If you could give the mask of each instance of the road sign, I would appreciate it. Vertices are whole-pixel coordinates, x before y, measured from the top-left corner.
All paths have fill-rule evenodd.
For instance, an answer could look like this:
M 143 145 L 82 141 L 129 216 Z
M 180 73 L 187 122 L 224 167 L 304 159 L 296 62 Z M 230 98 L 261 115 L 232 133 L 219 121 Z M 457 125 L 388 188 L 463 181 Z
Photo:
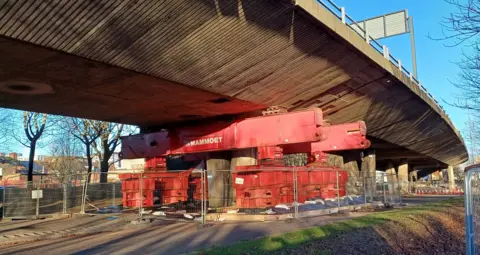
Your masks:
M 409 17 L 407 10 L 404 10 L 395 12 L 378 16 L 354 23 L 349 25 L 361 35 L 366 31 L 371 38 L 376 39 L 380 39 L 403 34 L 408 33 L 410 34 L 410 44 L 411 42 L 412 59 L 413 75 L 417 80 L 416 54 L 414 36 L 413 21 L 412 17 Z
M 374 39 L 380 39 L 392 36 L 403 34 L 409 32 L 408 23 L 408 16 L 406 10 L 400 11 L 383 15 L 367 19 L 367 20 L 356 22 L 356 24 L 352 24 L 352 27 L 356 30 L 361 33 L 360 27 L 364 31 L 368 31 L 368 34 Z
M 32 190 L 32 199 L 44 198 L 43 197 L 43 190 Z

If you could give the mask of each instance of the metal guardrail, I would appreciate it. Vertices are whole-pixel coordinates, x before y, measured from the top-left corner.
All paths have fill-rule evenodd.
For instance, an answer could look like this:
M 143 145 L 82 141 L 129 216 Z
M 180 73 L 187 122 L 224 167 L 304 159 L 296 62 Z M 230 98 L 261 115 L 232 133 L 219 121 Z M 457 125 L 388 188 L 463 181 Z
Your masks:
M 355 32 L 380 54 L 381 54 L 398 68 L 403 73 L 408 77 L 409 77 L 412 82 L 417 85 L 420 90 L 426 93 L 426 94 L 445 115 L 449 117 L 445 110 L 433 96 L 421 83 L 421 82 L 414 77 L 412 72 L 408 71 L 402 64 L 400 60 L 391 55 L 388 48 L 384 45 L 382 45 L 377 41 L 369 35 L 368 31 L 366 31 L 352 18 L 345 12 L 345 8 L 341 7 L 336 4 L 331 0 L 315 0 L 320 4 L 332 13 L 346 25 Z M 454 129 L 458 134 L 458 131 L 451 121 L 449 121 Z

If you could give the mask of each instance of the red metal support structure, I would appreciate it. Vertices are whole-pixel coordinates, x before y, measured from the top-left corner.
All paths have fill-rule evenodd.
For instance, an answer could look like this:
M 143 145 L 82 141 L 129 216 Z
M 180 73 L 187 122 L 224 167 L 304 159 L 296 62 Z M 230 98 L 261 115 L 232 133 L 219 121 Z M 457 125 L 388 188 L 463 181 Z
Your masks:
M 186 154 L 252 148 L 259 148 L 260 155 L 278 155 L 279 149 L 273 147 L 283 147 L 283 153 L 314 152 L 336 151 L 340 150 L 368 148 L 370 144 L 366 137 L 366 129 L 363 121 L 338 125 L 327 125 L 324 121 L 320 108 L 304 111 L 268 116 L 249 118 L 229 123 L 222 122 L 192 127 L 180 127 L 167 131 L 122 137 L 122 146 L 121 157 L 125 159 L 158 157 L 177 154 Z
M 233 178 L 254 178 L 261 177 L 266 180 L 270 178 L 276 178 L 277 183 L 266 185 L 259 184 L 236 185 L 237 195 L 237 206 L 248 206 L 269 205 L 274 202 L 282 201 L 289 202 L 293 199 L 292 188 L 288 186 L 292 181 L 288 174 L 282 171 L 284 154 L 305 153 L 310 155 L 307 166 L 300 169 L 299 173 L 300 200 L 304 200 L 310 195 L 328 196 L 332 191 L 334 184 L 330 175 L 340 169 L 326 166 L 326 152 L 368 148 L 371 144 L 366 138 L 366 128 L 365 123 L 361 121 L 337 125 L 330 125 L 324 121 L 321 110 L 316 108 L 310 110 L 257 117 L 243 119 L 231 122 L 218 122 L 195 126 L 180 126 L 166 131 L 122 137 L 122 150 L 120 155 L 123 159 L 146 158 L 146 170 L 145 177 L 154 178 L 159 187 L 166 196 L 162 200 L 173 203 L 186 198 L 187 189 L 197 190 L 196 186 L 197 180 L 182 173 L 167 172 L 165 158 L 170 155 L 186 155 L 193 154 L 198 156 L 210 152 L 256 148 L 258 165 L 237 167 Z M 310 173 L 310 166 L 320 166 L 323 172 Z M 278 169 L 267 173 L 261 173 L 262 169 L 269 168 Z M 173 183 L 181 180 L 186 180 L 173 188 Z M 262 199 L 254 198 L 259 194 L 264 194 Z M 136 177 L 124 175 L 123 179 Z M 343 187 L 347 179 L 343 177 L 342 182 Z M 182 194 L 175 197 L 169 193 Z M 184 178 L 174 178 L 178 175 Z M 185 173 L 191 174 L 191 170 Z M 264 199 L 265 195 L 270 198 Z M 167 189 L 170 184 L 172 188 Z

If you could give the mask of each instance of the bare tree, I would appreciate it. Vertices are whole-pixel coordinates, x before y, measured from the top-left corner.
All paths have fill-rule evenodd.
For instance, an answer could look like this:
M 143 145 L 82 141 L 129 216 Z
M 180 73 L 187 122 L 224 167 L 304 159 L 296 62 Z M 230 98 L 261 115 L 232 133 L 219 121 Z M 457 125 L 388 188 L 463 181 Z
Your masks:
M 450 47 L 460 46 L 465 46 L 466 51 L 463 55 L 463 60 L 458 63 L 459 67 L 461 68 L 461 72 L 457 81 L 452 81 L 453 85 L 460 89 L 460 94 L 456 95 L 457 101 L 451 104 L 461 108 L 472 110 L 480 114 L 480 41 L 478 36 L 480 32 L 480 0 L 468 0 L 464 1 L 454 0 L 444 0 L 457 10 L 441 21 L 443 37 L 433 39 L 447 41 L 446 45 Z
M 20 143 L 26 147 L 30 148 L 28 164 L 28 174 L 27 181 L 33 181 L 33 174 L 34 158 L 36 149 L 39 141 L 42 136 L 44 136 L 45 130 L 49 129 L 53 125 L 53 121 L 47 124 L 47 114 L 32 112 L 25 111 L 23 114 L 23 124 L 22 129 L 25 136 L 18 135 L 15 129 L 12 133 L 15 139 Z
M 102 183 L 107 183 L 107 174 L 110 166 L 116 162 L 110 161 L 112 156 L 120 142 L 120 136 L 122 135 L 124 128 L 124 124 L 120 124 L 108 122 L 101 122 L 101 134 L 98 140 L 93 142 L 93 146 L 100 161 L 100 172 L 101 170 L 100 181 Z
M 474 164 L 477 158 L 480 154 L 478 146 L 480 137 L 478 135 L 480 131 L 479 122 L 477 117 L 469 115 L 469 117 L 466 123 L 466 127 L 463 133 L 464 133 L 465 140 L 469 154 L 469 159 L 468 163 L 470 164 Z
M 3 108 L 0 108 L 0 149 L 7 149 L 11 136 L 9 129 L 11 125 L 12 117 L 12 110 Z
M 460 166 L 455 166 L 453 169 L 454 172 L 454 176 L 455 180 L 459 181 L 463 181 L 464 179 L 464 174 L 465 176 L 463 168 Z
M 62 183 L 71 183 L 72 180 L 79 180 L 83 179 L 79 175 L 85 172 L 83 157 L 81 157 L 82 151 L 81 145 L 79 143 L 78 139 L 76 139 L 68 132 L 64 131 L 59 133 L 55 136 L 55 140 L 49 145 L 49 152 L 50 156 L 45 158 L 42 162 L 44 166 L 48 169 L 49 174 Z
M 93 162 L 92 144 L 101 136 L 102 132 L 102 122 L 93 120 L 74 118 L 65 118 L 66 127 L 67 127 L 71 134 L 81 142 L 85 148 L 85 155 L 87 159 L 87 173 L 90 174 L 92 170 L 93 166 Z M 88 175 L 87 182 L 91 181 L 90 180 L 90 175 Z

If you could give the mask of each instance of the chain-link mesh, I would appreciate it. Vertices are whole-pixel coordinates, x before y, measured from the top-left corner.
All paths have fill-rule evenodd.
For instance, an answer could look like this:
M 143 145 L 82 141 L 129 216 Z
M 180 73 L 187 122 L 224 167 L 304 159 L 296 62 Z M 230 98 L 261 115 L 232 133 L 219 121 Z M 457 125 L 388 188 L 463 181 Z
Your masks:
M 370 205 L 365 194 L 374 194 L 367 182 L 373 183 L 372 178 L 363 176 L 359 171 L 355 175 L 355 187 L 349 187 L 351 182 L 346 181 L 351 177 L 349 172 L 330 167 L 293 167 L 272 167 L 248 168 L 236 171 L 226 170 L 213 170 L 208 172 L 208 211 L 210 216 L 206 218 L 211 220 L 228 219 L 254 219 L 255 217 L 243 217 L 243 215 L 262 215 L 266 217 L 271 215 L 278 219 L 299 218 L 327 214 L 341 210 L 357 209 Z M 348 190 L 356 190 L 357 192 L 348 193 Z M 210 215 L 216 213 L 215 218 Z
M 383 172 L 379 172 L 381 173 L 377 173 L 376 180 L 376 185 L 375 197 L 373 197 L 372 201 L 379 201 L 387 205 L 397 205 L 402 203 L 402 193 L 400 184 L 395 174 L 390 174 Z
M 31 217 L 37 215 L 37 200 L 32 198 L 32 191 L 37 193 L 38 184 L 32 183 L 27 183 L 21 186 L 15 187 L 4 187 L 3 208 L 3 218 L 24 218 Z
M 37 186 L 41 192 L 42 196 L 38 198 L 38 207 L 39 215 L 47 215 L 54 214 L 63 213 L 64 203 L 63 188 L 63 184 L 48 184 L 38 183 Z
M 341 210 L 350 210 L 368 206 L 372 201 L 379 201 L 393 205 L 401 202 L 400 185 L 393 176 L 383 173 L 376 177 L 360 172 L 343 171 L 338 168 L 322 166 L 318 167 L 300 167 L 296 166 L 278 167 L 246 168 L 242 170 L 198 170 L 154 172 L 116 173 L 91 173 L 90 179 L 85 175 L 77 176 L 63 184 L 36 182 L 18 187 L 9 187 L 4 189 L 4 217 L 25 217 L 39 215 L 61 213 L 137 213 L 140 218 L 151 216 L 205 221 L 210 220 L 219 221 L 232 218 L 241 219 L 241 215 L 259 215 L 266 216 L 273 215 L 288 219 L 327 214 Z M 32 199 L 32 193 L 42 193 L 39 198 Z
M 93 212 L 110 208 L 111 210 L 113 207 L 122 206 L 122 186 L 121 182 L 114 181 L 116 182 L 98 183 L 89 183 L 86 187 L 86 195 L 84 199 L 85 201 L 85 212 L 93 211 Z

